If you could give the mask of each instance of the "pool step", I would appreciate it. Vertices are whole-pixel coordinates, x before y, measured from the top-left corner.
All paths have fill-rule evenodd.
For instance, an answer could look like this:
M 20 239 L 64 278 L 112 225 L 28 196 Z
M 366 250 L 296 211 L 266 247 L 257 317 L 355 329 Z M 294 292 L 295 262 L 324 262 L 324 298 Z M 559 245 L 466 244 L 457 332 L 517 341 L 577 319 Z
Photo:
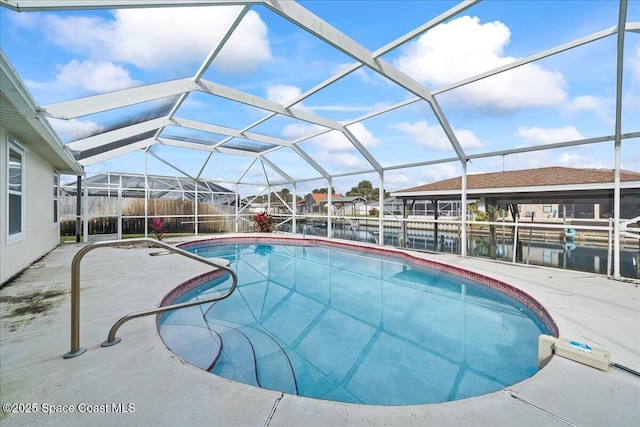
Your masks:
M 246 325 L 230 326 L 209 322 L 211 329 L 215 328 L 216 332 L 223 338 L 223 350 L 220 357 L 211 372 L 229 379 L 243 382 L 264 388 L 282 391 L 293 394 L 297 394 L 297 386 L 294 371 L 287 356 L 277 342 L 263 331 Z

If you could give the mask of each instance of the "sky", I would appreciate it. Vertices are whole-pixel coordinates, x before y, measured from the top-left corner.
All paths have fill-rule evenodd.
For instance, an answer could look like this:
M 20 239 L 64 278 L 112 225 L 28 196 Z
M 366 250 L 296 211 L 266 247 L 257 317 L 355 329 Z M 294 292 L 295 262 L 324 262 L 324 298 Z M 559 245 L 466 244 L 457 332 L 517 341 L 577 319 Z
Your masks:
M 439 92 L 449 85 L 475 75 L 617 25 L 618 1 L 488 1 L 472 6 L 438 26 L 383 54 L 381 58 L 431 91 L 465 153 L 472 154 L 613 135 L 615 131 L 616 34 L 456 89 Z M 48 104 L 137 86 L 194 76 L 237 12 L 236 6 L 19 13 L 0 7 L 0 45 L 38 103 L 46 108 Z M 205 80 L 280 103 L 288 103 L 356 61 L 262 6 L 253 6 L 203 76 Z M 296 104 L 294 108 L 343 123 L 384 168 L 457 157 L 429 103 L 422 100 L 359 122 L 367 115 L 416 96 L 371 70 L 362 66 L 330 86 Z M 455 1 L 340 1 L 308 0 L 300 4 L 368 50 L 376 51 L 456 5 Z M 182 149 L 156 144 L 148 157 L 138 150 L 85 168 L 89 175 L 109 171 L 175 175 L 186 174 L 212 180 L 279 183 L 284 180 L 273 170 L 250 158 Z M 611 142 L 470 160 L 467 173 L 480 173 L 551 166 L 613 169 L 615 150 Z M 298 146 L 331 174 L 338 175 L 332 185 L 343 194 L 364 178 L 379 186 L 376 173 L 346 174 L 374 169 L 368 161 L 344 136 L 334 131 L 298 142 Z M 174 116 L 241 129 L 268 115 L 264 110 L 193 91 Z M 622 133 L 640 132 L 640 33 L 625 32 Z M 69 120 L 49 119 L 65 144 L 119 125 L 126 115 L 142 115 L 159 106 L 151 102 Z M 394 191 L 461 175 L 460 161 L 389 170 L 384 173 L 385 190 Z M 300 183 L 298 195 L 328 185 L 311 166 L 290 148 L 282 148 L 264 156 Z M 296 141 L 322 130 L 320 126 L 280 116 L 252 128 L 250 132 Z M 621 168 L 640 172 L 640 137 L 622 141 Z M 223 137 L 170 126 L 162 135 L 218 142 Z M 640 22 L 640 1 L 629 1 L 626 22 Z M 247 185 L 245 192 L 256 193 L 257 186 Z

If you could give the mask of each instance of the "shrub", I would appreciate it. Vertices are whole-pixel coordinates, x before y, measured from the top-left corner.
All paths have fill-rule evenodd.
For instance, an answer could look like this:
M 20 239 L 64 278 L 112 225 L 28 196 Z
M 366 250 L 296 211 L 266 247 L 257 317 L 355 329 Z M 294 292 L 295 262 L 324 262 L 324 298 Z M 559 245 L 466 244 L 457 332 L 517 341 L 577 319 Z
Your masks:
M 158 240 L 159 241 L 161 241 L 164 232 L 167 227 L 167 223 L 162 220 L 162 219 L 158 217 L 153 220 L 150 221 L 150 227 L 153 232 Z
M 254 217 L 256 231 L 261 232 L 272 232 L 274 228 L 273 220 L 271 216 L 266 212 L 261 212 Z

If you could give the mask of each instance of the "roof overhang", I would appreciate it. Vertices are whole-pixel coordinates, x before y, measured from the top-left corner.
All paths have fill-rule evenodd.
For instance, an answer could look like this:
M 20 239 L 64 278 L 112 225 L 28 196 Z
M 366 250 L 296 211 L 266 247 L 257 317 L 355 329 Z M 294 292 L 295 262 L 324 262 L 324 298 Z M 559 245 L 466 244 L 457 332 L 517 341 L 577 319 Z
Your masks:
M 82 167 L 75 159 L 68 149 L 63 145 L 47 121 L 40 113 L 40 109 L 24 84 L 8 61 L 3 51 L 0 50 L 0 115 L 2 119 L 1 126 L 13 137 L 29 150 L 37 154 L 49 163 L 59 172 L 64 174 L 85 175 Z
M 569 185 L 512 187 L 467 189 L 467 199 L 493 198 L 498 204 L 521 203 L 594 203 L 613 198 L 614 182 L 608 183 L 573 184 Z M 413 200 L 461 200 L 461 189 L 453 190 L 398 192 L 390 194 L 398 199 Z M 640 202 L 640 181 L 622 181 L 620 185 L 622 202 Z

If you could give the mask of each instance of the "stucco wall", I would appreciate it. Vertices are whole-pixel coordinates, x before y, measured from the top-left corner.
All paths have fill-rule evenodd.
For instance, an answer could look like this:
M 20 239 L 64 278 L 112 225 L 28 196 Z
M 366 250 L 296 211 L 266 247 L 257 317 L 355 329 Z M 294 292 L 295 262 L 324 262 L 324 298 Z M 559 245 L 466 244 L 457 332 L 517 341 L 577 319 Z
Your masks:
M 53 183 L 54 169 L 50 164 L 28 149 L 28 143 L 16 139 L 26 150 L 24 158 L 24 165 L 25 169 L 24 180 L 25 213 L 24 218 L 25 232 L 24 239 L 7 244 L 7 158 L 8 135 L 4 129 L 0 128 L 0 241 L 0 283 L 3 283 L 41 257 L 59 244 L 59 225 L 54 225 L 53 208 Z

